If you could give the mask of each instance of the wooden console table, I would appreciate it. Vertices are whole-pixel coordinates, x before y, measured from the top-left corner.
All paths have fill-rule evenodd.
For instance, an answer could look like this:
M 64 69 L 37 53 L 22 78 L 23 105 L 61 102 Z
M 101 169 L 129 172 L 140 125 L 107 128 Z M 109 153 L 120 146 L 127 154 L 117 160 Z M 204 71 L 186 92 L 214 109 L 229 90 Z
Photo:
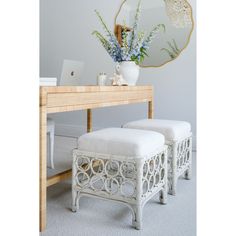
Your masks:
M 47 179 L 47 138 L 46 134 L 47 128 L 47 114 L 79 110 L 87 110 L 87 132 L 92 131 L 92 114 L 91 109 L 112 106 L 137 103 L 148 102 L 148 118 L 153 118 L 153 86 L 114 86 L 116 87 L 108 86 L 57 86 L 55 87 L 41 87 L 40 90 L 40 231 L 43 231 L 46 227 L 46 219 L 47 187 L 55 184 L 61 181 L 71 177 L 71 170 L 68 170 Z

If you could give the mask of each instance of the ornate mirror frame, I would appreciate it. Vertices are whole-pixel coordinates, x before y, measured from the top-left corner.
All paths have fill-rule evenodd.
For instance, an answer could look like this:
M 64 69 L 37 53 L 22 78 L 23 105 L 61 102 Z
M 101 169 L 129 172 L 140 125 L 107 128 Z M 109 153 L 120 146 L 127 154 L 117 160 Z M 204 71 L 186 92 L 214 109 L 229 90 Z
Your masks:
M 178 58 L 181 54 L 187 47 L 189 43 L 194 29 L 194 25 L 193 12 L 191 4 L 186 0 L 182 0 L 189 6 L 191 13 L 191 19 L 192 25 L 188 38 L 184 47 L 180 50 L 178 55 L 175 58 L 168 60 L 165 62 L 159 65 L 140 65 L 140 67 L 145 68 L 158 68 L 163 66 L 172 61 L 173 61 Z M 116 15 L 115 14 L 114 25 L 114 33 L 116 36 L 119 42 L 120 42 L 121 39 L 122 27 L 121 25 L 117 24 L 117 19 L 124 5 L 128 0 L 123 0 L 123 1 L 120 6 Z

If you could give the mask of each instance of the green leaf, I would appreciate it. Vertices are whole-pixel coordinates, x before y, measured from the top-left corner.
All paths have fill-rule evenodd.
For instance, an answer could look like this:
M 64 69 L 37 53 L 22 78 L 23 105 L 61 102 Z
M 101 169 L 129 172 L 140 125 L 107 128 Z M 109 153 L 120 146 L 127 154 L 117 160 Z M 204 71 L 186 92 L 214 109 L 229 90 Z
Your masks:
M 171 49 L 172 49 L 175 54 L 178 54 L 178 52 L 173 45 L 169 42 L 167 42 L 167 43 Z
M 146 51 L 141 52 L 146 56 L 148 57 L 149 56 L 146 52 Z
M 175 49 L 178 51 L 178 54 L 180 50 L 179 50 L 177 45 L 175 39 L 172 39 Z
M 111 36 L 113 34 L 111 32 L 106 25 L 106 24 L 103 19 L 99 12 L 96 10 L 95 11 L 95 12 L 99 19 L 104 29 L 108 34 L 109 35 Z
M 171 58 L 172 59 L 173 59 L 177 56 L 174 54 L 169 50 L 165 48 L 162 48 L 161 51 L 166 51 Z
M 132 28 L 131 35 L 130 47 L 129 51 L 131 52 L 133 50 L 133 46 L 135 38 L 135 34 L 138 26 L 138 24 L 140 13 L 141 4 L 141 0 L 139 0 L 135 15 L 134 23 Z

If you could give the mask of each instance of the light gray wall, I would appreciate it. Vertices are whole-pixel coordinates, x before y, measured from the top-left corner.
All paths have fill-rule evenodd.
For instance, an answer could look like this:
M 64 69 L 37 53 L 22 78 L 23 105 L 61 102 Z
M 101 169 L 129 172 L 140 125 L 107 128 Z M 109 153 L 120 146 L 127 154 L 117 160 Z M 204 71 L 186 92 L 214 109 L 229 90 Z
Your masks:
M 110 28 L 113 29 L 114 19 L 116 13 L 122 0 L 98 0 L 100 1 L 90 0 L 85 1 L 79 0 L 40 0 L 40 77 L 60 77 L 62 63 L 63 59 L 82 60 L 85 62 L 85 70 L 80 84 L 85 85 L 96 84 L 96 75 L 103 70 L 112 76 L 115 64 L 95 38 L 90 33 L 95 29 L 102 30 L 93 10 L 95 9 L 99 10 Z M 160 68 L 149 68 L 141 69 L 140 74 L 139 85 L 153 85 L 155 90 L 155 117 L 168 119 L 185 120 L 191 123 L 194 136 L 196 135 L 196 34 L 194 30 L 191 40 L 188 46 L 177 59 Z M 94 126 L 100 127 L 119 126 L 125 122 L 146 117 L 147 111 L 147 104 L 136 104 L 134 105 L 124 106 L 94 110 L 93 117 Z M 52 115 L 57 124 L 70 125 L 85 125 L 86 119 L 86 112 L 78 112 L 64 113 Z M 193 8 L 195 17 L 195 0 L 190 1 Z

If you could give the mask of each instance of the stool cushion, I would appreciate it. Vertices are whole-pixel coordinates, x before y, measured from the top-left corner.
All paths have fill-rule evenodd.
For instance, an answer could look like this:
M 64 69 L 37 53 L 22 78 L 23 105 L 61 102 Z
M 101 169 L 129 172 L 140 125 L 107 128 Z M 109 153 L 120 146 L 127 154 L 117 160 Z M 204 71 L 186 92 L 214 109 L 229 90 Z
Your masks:
M 122 126 L 125 128 L 129 128 L 146 130 L 150 130 L 158 132 L 164 135 L 167 142 L 168 141 L 175 141 L 183 139 L 189 137 L 191 134 L 191 127 L 190 123 L 183 121 L 168 120 L 154 119 L 145 119 L 141 120 L 130 122 Z
M 82 151 L 112 155 L 130 157 L 140 158 L 144 158 L 149 155 L 153 153 L 157 150 L 163 148 L 165 140 L 163 135 L 156 132 L 151 131 L 131 129 L 117 128 L 107 128 L 100 130 L 96 131 L 85 134 L 79 137 L 78 142 L 78 149 Z

